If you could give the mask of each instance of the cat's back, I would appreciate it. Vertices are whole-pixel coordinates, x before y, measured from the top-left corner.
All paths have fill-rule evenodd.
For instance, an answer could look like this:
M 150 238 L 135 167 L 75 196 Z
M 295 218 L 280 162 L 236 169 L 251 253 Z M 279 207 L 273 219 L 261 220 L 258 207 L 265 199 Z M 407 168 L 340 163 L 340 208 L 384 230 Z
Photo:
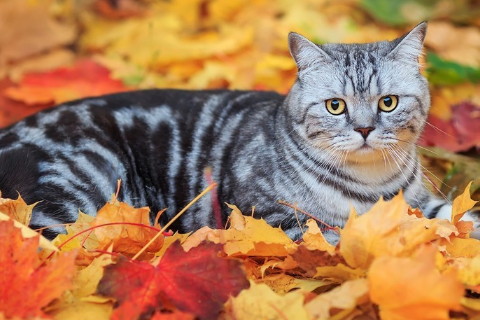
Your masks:
M 4 197 L 16 197 L 19 192 L 27 202 L 43 201 L 38 206 L 33 224 L 43 225 L 54 224 L 58 221 L 73 221 L 79 208 L 87 212 L 93 212 L 115 192 L 115 180 L 122 179 L 122 199 L 139 206 L 150 205 L 161 208 L 168 206 L 174 208 L 176 203 L 185 201 L 201 187 L 198 183 L 190 181 L 182 172 L 189 172 L 193 175 L 206 159 L 223 159 L 226 148 L 231 146 L 232 139 L 239 139 L 238 128 L 244 131 L 243 139 L 247 140 L 266 122 L 265 118 L 283 102 L 284 96 L 273 92 L 214 90 L 191 91 L 183 90 L 158 89 L 127 92 L 72 101 L 36 114 L 0 131 L 0 189 Z M 58 212 L 58 199 L 64 200 L 63 208 Z M 60 217 L 54 218 L 56 210 Z
M 191 90 L 169 89 L 147 89 L 113 94 L 71 101 L 30 116 L 23 120 L 6 128 L 0 130 L 0 150 L 13 146 L 20 142 L 35 142 L 49 140 L 73 144 L 76 134 L 80 134 L 85 137 L 91 134 L 95 135 L 100 133 L 85 129 L 90 126 L 102 129 L 104 133 L 124 127 L 148 127 L 159 121 L 165 120 L 174 121 L 186 129 L 191 126 L 195 126 L 202 113 L 216 113 L 220 116 L 227 117 L 233 113 L 238 113 L 265 103 L 281 103 L 284 97 L 274 92 L 227 90 Z

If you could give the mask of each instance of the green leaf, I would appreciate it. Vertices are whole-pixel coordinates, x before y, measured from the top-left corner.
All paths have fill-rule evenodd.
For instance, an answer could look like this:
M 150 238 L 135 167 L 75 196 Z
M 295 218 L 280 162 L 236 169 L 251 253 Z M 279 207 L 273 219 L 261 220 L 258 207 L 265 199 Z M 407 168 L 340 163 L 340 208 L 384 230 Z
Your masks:
M 427 53 L 427 59 L 428 67 L 427 69 L 429 81 L 433 84 L 440 85 L 453 85 L 467 82 L 480 83 L 480 69 L 456 63 L 456 62 L 445 60 L 433 53 Z

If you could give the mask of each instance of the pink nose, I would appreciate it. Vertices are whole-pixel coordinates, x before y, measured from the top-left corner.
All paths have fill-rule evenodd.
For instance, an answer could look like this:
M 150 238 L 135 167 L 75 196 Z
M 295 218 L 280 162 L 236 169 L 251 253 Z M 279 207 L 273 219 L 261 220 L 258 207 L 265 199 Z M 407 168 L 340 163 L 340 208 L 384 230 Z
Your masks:
M 372 131 L 376 128 L 372 127 L 367 127 L 365 128 L 355 128 L 354 130 L 358 132 L 362 135 L 364 139 L 366 139 L 370 133 Z

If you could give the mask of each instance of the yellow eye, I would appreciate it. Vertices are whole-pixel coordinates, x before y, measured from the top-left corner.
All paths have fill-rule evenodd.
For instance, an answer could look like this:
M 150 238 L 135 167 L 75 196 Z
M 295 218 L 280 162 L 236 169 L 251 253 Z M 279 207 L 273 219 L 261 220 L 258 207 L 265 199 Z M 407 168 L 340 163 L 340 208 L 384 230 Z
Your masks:
M 326 107 L 329 112 L 334 115 L 338 115 L 342 114 L 345 110 L 346 108 L 346 104 L 344 100 L 337 98 L 334 98 L 326 100 Z
M 398 103 L 398 96 L 392 95 L 381 97 L 378 103 L 378 106 L 380 110 L 386 112 L 390 112 L 394 110 L 397 107 Z

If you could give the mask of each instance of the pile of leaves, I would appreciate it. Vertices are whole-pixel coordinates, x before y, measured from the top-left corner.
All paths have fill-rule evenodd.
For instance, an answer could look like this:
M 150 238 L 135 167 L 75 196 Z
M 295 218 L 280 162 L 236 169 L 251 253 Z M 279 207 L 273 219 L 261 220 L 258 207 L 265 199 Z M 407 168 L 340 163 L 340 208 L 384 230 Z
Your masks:
M 73 99 L 127 90 L 157 87 L 196 89 L 217 88 L 272 90 L 286 93 L 296 78 L 296 67 L 288 52 L 287 32 L 296 31 L 319 43 L 334 42 L 365 42 L 392 39 L 401 35 L 422 20 L 429 20 L 424 69 L 431 85 L 432 107 L 428 124 L 421 142 L 424 147 L 440 147 L 451 152 L 468 152 L 468 158 L 460 158 L 441 150 L 426 154 L 424 165 L 439 178 L 430 177 L 436 189 L 447 196 L 458 195 L 468 182 L 473 180 L 475 190 L 480 186 L 478 161 L 480 96 L 480 9 L 475 0 L 344 0 L 340 1 L 318 0 L 280 1 L 256 0 L 252 1 L 232 0 L 91 0 L 87 1 L 61 0 L 28 1 L 2 0 L 0 4 L 0 30 L 6 30 L 0 34 L 0 128 L 44 108 Z
M 473 223 L 460 221 L 465 211 L 471 209 L 476 202 L 470 199 L 469 188 L 453 202 L 452 220 L 427 219 L 417 210 L 410 209 L 400 194 L 388 202 L 381 200 L 366 214 L 359 216 L 352 210 L 344 229 L 335 229 L 340 235 L 340 242 L 335 246 L 327 243 L 316 220 L 308 220 L 302 240 L 294 242 L 282 231 L 253 216 L 245 216 L 233 205 L 227 229 L 211 229 L 206 227 L 189 234 L 165 232 L 167 226 L 149 225 L 149 208 L 134 208 L 117 200 L 115 196 L 93 217 L 81 213 L 76 223 L 67 226 L 67 232 L 50 242 L 20 222 L 28 223 L 33 205 L 28 206 L 20 197 L 16 200 L 1 199 L 0 203 L 0 263 L 2 270 L 0 281 L 0 319 L 246 319 L 450 319 L 472 319 L 480 317 L 480 240 L 469 238 Z

